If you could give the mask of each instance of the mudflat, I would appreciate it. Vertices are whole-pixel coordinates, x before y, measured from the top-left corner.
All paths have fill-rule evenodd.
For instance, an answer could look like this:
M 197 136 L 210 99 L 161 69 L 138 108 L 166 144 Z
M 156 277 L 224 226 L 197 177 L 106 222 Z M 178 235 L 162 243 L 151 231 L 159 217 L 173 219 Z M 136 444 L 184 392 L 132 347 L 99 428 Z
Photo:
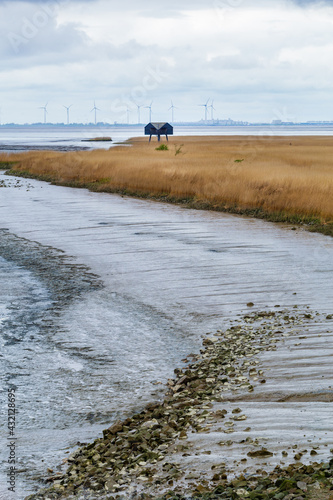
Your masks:
M 296 307 L 291 312 L 278 307 L 273 310 L 257 311 L 246 315 L 225 331 L 219 330 L 204 339 L 200 354 L 188 355 L 186 368 L 175 370 L 175 378 L 168 380 L 164 401 L 148 404 L 143 411 L 116 423 L 103 431 L 103 436 L 73 453 L 68 459 L 68 468 L 65 474 L 52 474 L 47 480 L 51 487 L 28 497 L 27 500 L 74 498 L 133 500 L 241 499 L 332 500 L 332 472 L 333 466 L 331 442 L 329 435 L 332 391 L 329 359 L 332 348 L 331 315 L 321 315 L 313 311 Z

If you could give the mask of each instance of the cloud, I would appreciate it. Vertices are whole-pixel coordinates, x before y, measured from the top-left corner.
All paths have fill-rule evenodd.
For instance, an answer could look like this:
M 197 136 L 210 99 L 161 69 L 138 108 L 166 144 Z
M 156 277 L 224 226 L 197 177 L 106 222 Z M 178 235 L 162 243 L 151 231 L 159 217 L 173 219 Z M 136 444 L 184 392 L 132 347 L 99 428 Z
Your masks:
M 87 45 L 89 41 L 87 36 L 77 23 L 69 23 L 65 25 L 58 25 L 56 17 L 52 12 L 39 9 L 36 10 L 34 6 L 27 5 L 20 10 L 21 16 L 14 15 L 15 6 L 11 6 L 11 9 L 7 9 L 6 16 L 3 11 L 0 20 L 0 30 L 2 34 L 0 41 L 0 53 L 2 60 L 2 69 L 14 68 L 18 65 L 41 64 L 53 62 L 58 59 L 65 58 L 82 56 L 82 54 L 78 49 L 83 46 Z
M 313 5 L 333 5 L 333 0 L 289 0 L 292 2 L 298 5 L 308 7 L 306 6 Z
M 170 107 L 170 100 L 181 101 L 183 119 L 197 119 L 203 111 L 195 105 L 210 97 L 215 100 L 216 109 L 221 102 L 221 117 L 252 119 L 269 114 L 269 110 L 282 104 L 290 108 L 293 115 L 305 114 L 315 106 L 309 103 L 309 95 L 326 117 L 328 112 L 325 100 L 330 91 L 333 72 L 328 65 L 333 49 L 331 42 L 331 8 L 333 0 L 325 2 L 288 0 L 213 0 L 207 3 L 195 0 L 171 1 L 165 4 L 150 1 L 70 0 L 48 2 L 10 1 L 0 2 L 0 46 L 1 68 L 0 93 L 2 102 L 15 103 L 10 107 L 15 120 L 36 121 L 39 103 L 50 101 L 50 117 L 53 112 L 54 121 L 61 119 L 63 109 L 55 104 L 64 98 L 77 103 L 72 110 L 84 120 L 95 98 L 107 119 L 119 121 L 126 105 L 135 110 L 135 102 L 146 104 L 154 99 L 155 119 Z M 0 102 L 5 120 L 7 107 Z M 20 104 L 20 115 L 14 108 Z

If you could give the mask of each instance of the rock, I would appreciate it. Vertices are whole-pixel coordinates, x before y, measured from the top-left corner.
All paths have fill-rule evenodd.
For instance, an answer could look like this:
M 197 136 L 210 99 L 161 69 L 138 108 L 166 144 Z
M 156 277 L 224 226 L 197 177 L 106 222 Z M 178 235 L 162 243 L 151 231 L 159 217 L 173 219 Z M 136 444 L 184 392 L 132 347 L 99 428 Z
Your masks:
M 224 419 L 225 414 L 226 416 L 228 412 L 226 411 L 228 410 L 223 409 L 225 410 L 219 410 L 215 412 L 215 415 L 218 417 L 223 417 Z
M 200 484 L 196 486 L 196 490 L 200 493 L 204 493 L 207 492 L 207 488 L 204 486 Z
M 103 435 L 105 439 L 109 434 L 114 435 L 122 431 L 123 427 L 122 423 L 118 421 L 119 422 L 117 422 L 107 429 L 105 430 L 103 430 Z
M 151 420 L 149 420 L 144 422 L 141 426 L 141 428 L 148 429 L 150 429 L 160 427 L 160 423 L 155 419 Z
M 236 490 L 236 494 L 240 497 L 242 498 L 246 498 L 250 496 L 250 493 L 244 489 L 243 488 L 239 488 L 241 489 Z
M 182 386 L 178 384 L 172 387 L 171 388 L 172 392 L 175 393 L 176 393 L 182 389 Z
M 182 377 L 177 381 L 178 386 L 179 385 L 183 385 L 183 384 L 185 385 L 189 380 L 187 376 L 186 375 Z
M 296 481 L 293 479 L 281 479 L 276 482 L 276 486 L 278 486 L 280 492 L 281 491 L 287 491 L 292 489 L 296 487 Z
M 205 346 L 213 345 L 214 343 L 214 342 L 211 338 L 207 338 L 203 340 L 202 345 Z
M 187 439 L 187 435 L 186 431 L 183 430 L 183 432 L 182 430 L 179 436 L 179 440 L 180 439 L 184 440 Z
M 298 481 L 297 483 L 297 487 L 301 490 L 305 492 L 307 492 L 307 485 L 306 483 L 302 481 Z
M 273 456 L 273 453 L 268 450 L 264 448 L 262 448 L 262 449 L 254 451 L 251 451 L 246 455 L 252 458 L 259 457 L 269 457 Z
M 189 473 L 185 478 L 187 480 L 196 480 L 200 478 L 200 474 L 192 472 L 193 473 Z
M 116 486 L 116 482 L 115 479 L 111 478 L 112 479 L 108 479 L 105 484 L 105 488 L 107 491 L 114 490 L 112 489 Z

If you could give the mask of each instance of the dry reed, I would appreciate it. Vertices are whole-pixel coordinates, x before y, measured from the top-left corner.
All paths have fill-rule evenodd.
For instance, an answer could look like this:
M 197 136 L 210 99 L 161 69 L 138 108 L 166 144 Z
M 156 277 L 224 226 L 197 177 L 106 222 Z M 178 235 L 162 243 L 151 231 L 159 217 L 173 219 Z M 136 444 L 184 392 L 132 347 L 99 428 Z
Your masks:
M 265 138 L 236 136 L 230 137 L 174 137 L 168 142 L 169 151 L 156 151 L 157 142 L 148 143 L 146 139 L 132 139 L 129 147 L 120 146 L 105 150 L 70 152 L 66 153 L 38 151 L 12 155 L 0 155 L 0 161 L 18 161 L 15 169 L 41 176 L 50 175 L 57 183 L 69 183 L 94 184 L 94 190 L 126 190 L 139 195 L 166 196 L 175 199 L 191 199 L 207 203 L 213 207 L 237 207 L 241 209 L 260 209 L 264 211 L 318 217 L 323 221 L 333 220 L 333 137 L 269 137 Z M 177 149 L 181 148 L 180 154 L 175 154 Z

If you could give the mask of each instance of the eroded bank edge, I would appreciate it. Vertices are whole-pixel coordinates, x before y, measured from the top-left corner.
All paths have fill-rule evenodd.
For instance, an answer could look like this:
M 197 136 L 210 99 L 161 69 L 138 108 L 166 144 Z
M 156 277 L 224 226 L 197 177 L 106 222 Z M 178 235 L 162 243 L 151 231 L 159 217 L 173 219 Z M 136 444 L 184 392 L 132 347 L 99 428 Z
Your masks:
M 300 227 L 307 231 L 320 233 L 329 236 L 333 236 L 333 222 L 321 222 L 319 218 L 300 214 L 289 214 L 286 212 L 267 212 L 260 208 L 244 208 L 234 205 L 229 205 L 222 203 L 214 203 L 207 200 L 203 200 L 192 197 L 185 198 L 172 196 L 162 193 L 158 195 L 143 191 L 138 192 L 128 189 L 123 189 L 113 188 L 104 185 L 102 181 L 89 182 L 89 183 L 77 180 L 69 182 L 62 181 L 58 179 L 50 174 L 44 175 L 36 175 L 26 171 L 16 170 L 12 164 L 10 169 L 5 172 L 6 175 L 32 179 L 52 183 L 50 184 L 66 187 L 87 189 L 93 192 L 100 192 L 120 195 L 160 202 L 164 202 L 180 206 L 191 209 L 213 211 L 251 217 L 273 222 L 296 226 L 292 228 Z

